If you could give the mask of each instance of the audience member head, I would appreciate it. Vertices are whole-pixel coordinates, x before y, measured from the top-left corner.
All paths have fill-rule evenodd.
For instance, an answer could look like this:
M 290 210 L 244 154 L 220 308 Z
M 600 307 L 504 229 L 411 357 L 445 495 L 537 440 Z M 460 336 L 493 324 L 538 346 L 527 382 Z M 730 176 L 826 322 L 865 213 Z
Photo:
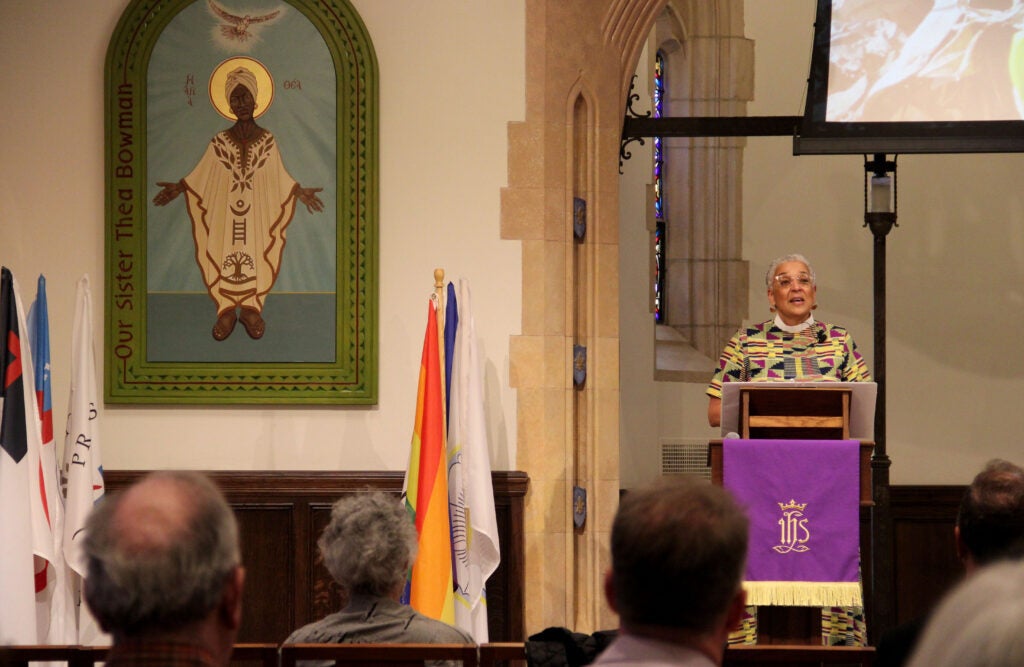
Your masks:
M 620 616 L 620 624 L 624 632 L 685 643 L 696 637 L 712 637 L 723 642 L 728 632 L 742 618 L 745 596 L 741 586 L 748 544 L 748 518 L 727 491 L 702 480 L 685 476 L 677 479 L 662 479 L 647 487 L 627 492 L 622 499 L 612 527 L 611 542 L 612 568 L 606 580 L 606 592 L 611 606 Z
M 909 663 L 910 667 L 999 667 L 1024 664 L 1024 561 L 1006 561 L 982 567 L 945 597 L 931 617 Z
M 338 500 L 333 506 L 329 523 L 317 541 L 325 566 L 347 595 L 357 594 L 398 599 L 404 587 L 408 572 L 415 559 L 417 551 L 417 532 L 409 515 L 396 497 L 380 492 L 354 494 Z
M 240 623 L 244 571 L 240 564 L 238 530 L 235 517 L 220 491 L 208 478 L 196 472 L 159 472 L 151 474 L 119 493 L 106 498 L 95 507 L 87 521 L 84 548 L 88 567 L 84 585 L 84 598 L 103 629 L 113 635 L 114 641 L 183 638 L 215 652 L 226 650 L 225 663 Z
M 964 496 L 959 509 L 955 531 L 958 553 L 969 573 L 977 567 L 1004 558 L 1024 558 L 1024 469 L 1006 461 L 997 459 L 989 462 L 983 470 L 977 474 Z

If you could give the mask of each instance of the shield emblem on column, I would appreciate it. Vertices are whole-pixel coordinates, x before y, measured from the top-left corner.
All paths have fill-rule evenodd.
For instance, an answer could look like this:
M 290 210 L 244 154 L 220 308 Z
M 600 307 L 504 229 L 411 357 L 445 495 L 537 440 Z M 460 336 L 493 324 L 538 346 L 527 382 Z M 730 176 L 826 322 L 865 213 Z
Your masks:
M 573 382 L 575 387 L 579 388 L 585 384 L 587 372 L 586 366 L 587 362 L 587 351 L 586 346 L 580 345 L 574 345 L 573 350 Z
M 577 241 L 582 241 L 586 234 L 586 200 L 575 196 L 573 203 L 573 228 L 574 236 Z
M 578 486 L 573 486 L 573 521 L 576 528 L 582 528 L 586 522 L 587 510 L 587 496 L 586 489 Z

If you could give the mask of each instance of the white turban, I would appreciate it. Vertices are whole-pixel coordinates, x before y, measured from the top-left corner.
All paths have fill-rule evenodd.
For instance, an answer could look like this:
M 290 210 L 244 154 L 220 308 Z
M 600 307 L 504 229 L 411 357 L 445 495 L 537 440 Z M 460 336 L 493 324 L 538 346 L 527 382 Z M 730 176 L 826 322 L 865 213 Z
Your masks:
M 236 86 L 240 84 L 249 90 L 254 99 L 257 97 L 257 81 L 255 75 L 249 70 L 243 67 L 238 67 L 227 75 L 225 86 L 225 93 L 226 97 L 229 101 L 232 93 Z

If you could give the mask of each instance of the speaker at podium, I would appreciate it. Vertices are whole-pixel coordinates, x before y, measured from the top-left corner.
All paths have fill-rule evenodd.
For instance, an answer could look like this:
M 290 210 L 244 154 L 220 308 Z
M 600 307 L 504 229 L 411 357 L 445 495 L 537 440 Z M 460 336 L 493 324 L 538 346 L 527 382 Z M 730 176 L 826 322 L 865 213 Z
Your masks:
M 724 460 L 743 461 L 741 468 L 748 466 L 746 458 L 730 458 L 722 453 L 732 438 L 756 447 L 757 440 L 765 440 L 765 446 L 782 447 L 784 452 L 802 450 L 803 444 L 821 440 L 826 449 L 832 449 L 826 442 L 834 440 L 854 447 L 859 440 L 859 455 L 845 458 L 842 467 L 857 476 L 855 492 L 851 487 L 849 516 L 852 523 L 848 530 L 859 533 L 856 524 L 857 506 L 872 505 L 870 459 L 874 444 L 874 419 L 877 385 L 872 382 L 726 382 L 722 387 L 721 438 L 709 442 L 709 460 L 713 484 L 727 484 Z M 787 606 L 783 603 L 774 602 L 758 608 L 758 644 L 821 644 L 820 606 Z M 746 483 L 759 486 L 761 477 L 753 476 Z M 856 553 L 856 540 L 849 547 Z

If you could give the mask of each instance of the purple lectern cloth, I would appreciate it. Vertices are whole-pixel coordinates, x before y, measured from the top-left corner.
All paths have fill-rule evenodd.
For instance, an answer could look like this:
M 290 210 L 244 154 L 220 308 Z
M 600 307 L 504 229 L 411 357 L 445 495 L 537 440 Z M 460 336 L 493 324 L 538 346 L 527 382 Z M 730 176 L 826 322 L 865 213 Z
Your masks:
M 747 582 L 859 582 L 859 442 L 855 440 L 728 440 L 723 441 L 723 484 L 747 510 L 752 525 L 746 575 Z

